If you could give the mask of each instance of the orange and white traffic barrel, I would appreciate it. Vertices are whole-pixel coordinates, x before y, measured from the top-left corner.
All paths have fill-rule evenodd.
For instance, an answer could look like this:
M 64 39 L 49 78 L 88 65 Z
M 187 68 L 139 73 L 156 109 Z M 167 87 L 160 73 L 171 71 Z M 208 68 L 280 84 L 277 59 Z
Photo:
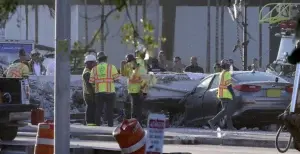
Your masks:
M 146 134 L 145 132 L 139 123 L 136 119 L 125 119 L 121 124 L 121 125 L 116 128 L 113 132 L 113 135 L 120 147 L 122 152 L 125 154 L 144 154 L 145 152 L 146 138 Z
M 40 123 L 38 126 L 38 130 L 36 138 L 36 142 L 34 150 L 34 154 L 54 154 L 54 125 L 52 122 L 48 121 L 46 122 Z

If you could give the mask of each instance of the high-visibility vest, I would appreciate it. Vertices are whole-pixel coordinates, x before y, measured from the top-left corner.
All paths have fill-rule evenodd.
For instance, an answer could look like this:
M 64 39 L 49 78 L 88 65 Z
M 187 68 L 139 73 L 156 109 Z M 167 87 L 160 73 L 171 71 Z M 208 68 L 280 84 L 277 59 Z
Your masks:
M 7 70 L 6 77 L 11 78 L 19 78 L 28 77 L 29 73 L 29 69 L 27 65 L 23 63 L 19 62 L 20 63 L 15 63 L 11 64 Z
M 145 61 L 143 59 L 136 57 L 136 61 L 138 65 L 139 63 L 139 68 L 140 66 L 139 71 L 141 74 L 142 75 L 148 74 L 147 73 L 147 69 L 148 71 Z
M 223 70 L 220 74 L 220 82 L 219 84 L 217 97 L 220 98 L 225 98 L 232 99 L 232 95 L 229 91 L 227 87 L 228 86 L 232 84 L 231 79 L 231 75 L 229 71 L 227 71 Z
M 84 82 L 84 76 L 86 73 L 90 73 L 92 71 L 88 68 L 84 68 L 82 75 L 82 79 L 83 83 L 82 81 L 83 86 L 82 84 L 83 88 L 83 93 L 86 94 L 90 94 L 87 88 L 86 82 Z
M 140 93 L 141 91 L 142 86 L 143 82 L 140 72 L 140 67 L 136 68 L 136 69 L 131 71 L 130 75 L 127 81 L 128 93 Z
M 95 87 L 95 93 L 106 92 L 110 93 L 114 93 L 115 91 L 115 87 L 114 80 L 118 78 L 119 76 L 118 72 L 115 66 L 110 64 L 104 63 L 100 63 L 91 70 L 91 73 L 89 82 L 93 84 Z

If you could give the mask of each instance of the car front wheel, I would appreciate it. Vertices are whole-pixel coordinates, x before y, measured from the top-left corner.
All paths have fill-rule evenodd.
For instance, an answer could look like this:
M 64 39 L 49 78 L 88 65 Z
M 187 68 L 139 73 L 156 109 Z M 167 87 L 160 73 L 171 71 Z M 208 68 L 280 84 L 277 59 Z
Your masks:
M 16 126 L 9 126 L 1 125 L 0 128 L 0 140 L 5 141 L 11 141 L 15 139 L 17 135 L 18 129 L 18 127 Z

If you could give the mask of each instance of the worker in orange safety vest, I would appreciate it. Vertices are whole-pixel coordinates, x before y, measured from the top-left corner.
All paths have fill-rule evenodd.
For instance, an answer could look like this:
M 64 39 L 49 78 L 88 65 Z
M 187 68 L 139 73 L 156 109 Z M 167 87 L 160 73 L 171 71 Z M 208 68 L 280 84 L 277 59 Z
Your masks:
M 113 111 L 116 99 L 115 86 L 114 82 L 119 79 L 119 74 L 115 66 L 107 63 L 107 57 L 104 52 L 99 52 L 97 55 L 97 59 L 99 63 L 98 65 L 94 67 L 91 71 L 89 82 L 94 86 L 95 90 L 95 105 L 96 111 L 95 115 L 96 117 L 95 122 L 97 126 L 99 126 L 104 122 L 100 121 L 103 119 L 102 116 L 104 105 L 105 103 L 106 108 L 105 110 L 109 128 L 110 127 L 113 127 Z
M 25 64 L 26 60 L 27 60 L 27 56 L 25 50 L 23 49 L 22 48 L 19 52 L 19 58 L 20 58 L 19 62 L 14 63 L 9 66 L 6 72 L 6 77 L 9 78 L 28 78 L 29 74 L 29 69 L 28 65 Z
M 215 129 L 216 126 L 215 126 L 218 121 L 219 123 L 221 119 L 225 117 L 226 117 L 225 123 L 227 124 L 227 128 L 230 129 L 234 130 L 235 129 L 232 122 L 232 116 L 235 110 L 236 105 L 234 100 L 235 96 L 232 85 L 232 80 L 231 75 L 229 70 L 230 68 L 230 64 L 228 60 L 227 59 L 223 59 L 225 60 L 222 60 L 220 66 L 221 64 L 222 71 L 219 76 L 219 84 L 217 96 L 220 100 L 221 101 L 222 109 L 215 117 L 208 121 L 208 123 L 212 129 Z

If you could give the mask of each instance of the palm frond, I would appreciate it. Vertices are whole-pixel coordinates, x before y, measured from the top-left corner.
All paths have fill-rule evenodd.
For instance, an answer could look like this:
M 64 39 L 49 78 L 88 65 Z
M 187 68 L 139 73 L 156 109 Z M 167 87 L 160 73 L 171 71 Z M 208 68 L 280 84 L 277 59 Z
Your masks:
M 0 25 L 1 27 L 10 19 L 11 15 L 15 13 L 16 10 L 18 5 L 18 1 L 16 0 L 1 0 L 0 3 Z

